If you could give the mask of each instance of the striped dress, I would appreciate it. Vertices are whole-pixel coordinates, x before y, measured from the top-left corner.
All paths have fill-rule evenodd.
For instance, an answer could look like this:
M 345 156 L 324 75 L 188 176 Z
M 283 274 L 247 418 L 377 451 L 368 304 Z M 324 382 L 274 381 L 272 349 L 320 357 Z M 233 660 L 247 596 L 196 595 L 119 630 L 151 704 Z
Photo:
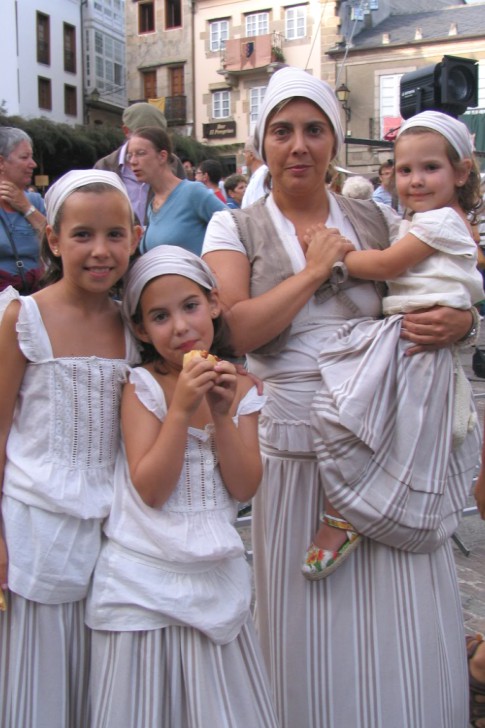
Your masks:
M 237 504 L 227 490 L 221 476 L 211 424 L 201 429 L 189 427 L 182 471 L 177 485 L 161 508 L 146 506 L 131 481 L 126 457 L 121 453 L 116 463 L 113 505 L 104 528 L 105 537 L 87 603 L 86 622 L 93 629 L 91 678 L 92 728 L 278 728 L 266 671 L 250 613 L 251 579 L 241 539 L 234 526 Z M 130 380 L 141 403 L 163 423 L 167 414 L 167 402 L 158 381 L 142 366 L 131 371 Z M 264 399 L 253 387 L 239 402 L 235 419 L 260 411 Z
M 311 403 L 322 382 L 317 360 L 328 338 L 350 317 L 348 307 L 334 296 L 321 305 L 313 297 L 295 318 L 285 349 L 276 356 L 249 356 L 250 369 L 264 380 L 268 400 L 262 412 L 260 431 L 265 470 L 253 507 L 253 540 L 256 595 L 256 625 L 269 671 L 281 727 L 291 728 L 466 728 L 468 716 L 468 682 L 461 605 L 451 543 L 448 538 L 431 553 L 415 554 L 367 539 L 328 579 L 313 583 L 304 578 L 300 567 L 323 506 L 323 491 L 316 460 L 310 418 Z M 219 227 L 211 223 L 204 244 L 204 252 L 223 249 L 245 253 L 234 226 L 221 213 Z M 273 220 L 297 273 L 306 263 L 293 229 L 277 210 L 272 209 Z M 362 284 L 345 291 L 365 316 L 379 316 L 382 306 L 371 284 Z M 326 223 L 357 243 L 354 230 L 331 202 L 331 215 Z
M 266 471 L 253 506 L 253 540 L 256 593 L 256 625 L 269 671 L 282 728 L 339 728 L 343 726 L 375 728 L 466 728 L 468 715 L 468 684 L 461 605 L 451 543 L 448 539 L 431 553 L 418 554 L 393 548 L 368 538 L 329 578 L 312 583 L 304 578 L 300 566 L 323 507 L 323 491 L 314 451 L 309 414 L 315 391 L 321 384 L 316 359 L 328 333 L 343 321 L 314 309 L 310 303 L 293 324 L 290 341 L 278 360 L 251 358 L 251 369 L 264 378 L 268 401 L 261 415 L 261 437 Z M 334 307 L 329 301 L 323 307 Z

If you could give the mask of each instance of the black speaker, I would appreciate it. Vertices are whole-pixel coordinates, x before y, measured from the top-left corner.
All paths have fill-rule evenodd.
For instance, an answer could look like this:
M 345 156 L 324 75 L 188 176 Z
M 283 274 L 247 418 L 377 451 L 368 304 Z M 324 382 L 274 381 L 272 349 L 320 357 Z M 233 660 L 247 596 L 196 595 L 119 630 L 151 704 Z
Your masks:
M 453 56 L 445 55 L 440 63 L 428 66 L 403 75 L 400 84 L 400 113 L 405 120 L 422 111 L 429 110 L 441 111 L 455 117 L 465 112 L 470 107 L 476 107 L 478 103 L 478 61 Z

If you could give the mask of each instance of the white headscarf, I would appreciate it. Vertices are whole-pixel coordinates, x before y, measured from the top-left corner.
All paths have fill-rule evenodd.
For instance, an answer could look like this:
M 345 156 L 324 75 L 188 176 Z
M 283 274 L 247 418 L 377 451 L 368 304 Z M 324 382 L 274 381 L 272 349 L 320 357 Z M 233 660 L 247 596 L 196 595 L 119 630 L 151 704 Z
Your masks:
M 446 114 L 436 111 L 426 111 L 413 116 L 402 124 L 397 135 L 398 139 L 406 129 L 417 127 L 423 127 L 438 132 L 451 144 L 458 154 L 461 159 L 472 158 L 473 154 L 473 148 L 472 137 L 466 125 L 462 122 Z
M 209 267 L 200 257 L 178 246 L 166 245 L 161 245 L 152 249 L 138 258 L 129 270 L 125 278 L 125 283 L 122 307 L 126 320 L 130 321 L 137 308 L 144 287 L 153 279 L 165 275 L 179 275 L 190 279 L 209 291 L 216 287 L 216 281 Z
M 297 97 L 303 97 L 316 104 L 328 118 L 334 130 L 336 141 L 336 155 L 344 141 L 344 134 L 340 118 L 341 108 L 334 91 L 329 84 L 300 69 L 292 67 L 285 67 L 275 72 L 272 76 L 266 90 L 260 110 L 254 136 L 254 142 L 260 156 L 264 159 L 263 145 L 266 123 L 269 115 L 279 103 Z
M 118 175 L 109 171 L 92 169 L 90 170 L 73 170 L 66 173 L 49 188 L 45 196 L 46 214 L 48 225 L 54 225 L 56 219 L 60 209 L 67 198 L 81 187 L 95 183 L 102 183 L 110 185 L 120 191 L 130 203 L 131 209 L 131 203 L 125 186 Z

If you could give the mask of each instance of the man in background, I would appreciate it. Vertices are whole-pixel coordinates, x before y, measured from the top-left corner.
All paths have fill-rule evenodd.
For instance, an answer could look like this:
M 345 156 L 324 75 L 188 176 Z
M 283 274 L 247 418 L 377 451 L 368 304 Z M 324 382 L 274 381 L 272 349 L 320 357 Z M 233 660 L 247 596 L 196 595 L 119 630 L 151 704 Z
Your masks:
M 256 150 L 251 138 L 246 143 L 243 151 L 247 172 L 250 176 L 247 188 L 244 194 L 241 206 L 242 208 L 246 207 L 265 195 L 268 191 L 265 187 L 265 179 L 268 169 Z
M 375 190 L 372 196 L 373 200 L 390 206 L 395 207 L 394 180 L 393 182 L 394 172 L 394 164 L 392 159 L 389 159 L 380 165 L 378 172 L 379 180 L 380 184 Z
M 222 179 L 222 166 L 216 159 L 206 159 L 198 164 L 195 174 L 195 181 L 201 182 L 209 189 L 226 205 L 226 199 L 220 188 L 220 183 Z

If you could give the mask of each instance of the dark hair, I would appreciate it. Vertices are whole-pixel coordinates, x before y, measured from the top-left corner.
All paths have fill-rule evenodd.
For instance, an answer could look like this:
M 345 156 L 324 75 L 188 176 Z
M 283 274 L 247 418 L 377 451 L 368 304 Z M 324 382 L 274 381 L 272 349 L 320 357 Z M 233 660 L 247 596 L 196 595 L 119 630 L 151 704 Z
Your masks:
M 49 245 L 46 233 L 44 232 L 41 244 L 41 259 L 44 265 L 44 273 L 40 282 L 42 288 L 60 280 L 63 276 L 62 258 L 54 255 Z M 72 192 L 91 193 L 117 192 L 122 193 L 113 186 L 104 182 L 96 182 L 83 185 Z M 65 202 L 69 199 L 70 194 L 61 205 L 53 222 L 52 227 L 55 233 L 59 234 L 62 221 L 63 213 Z M 134 224 L 134 219 L 132 215 L 132 227 Z
M 393 169 L 394 167 L 394 162 L 392 159 L 388 159 L 380 165 L 378 170 L 378 174 L 381 175 L 383 170 L 386 169 Z
M 234 356 L 234 351 L 230 343 L 230 339 L 229 328 L 221 312 L 216 318 L 212 319 L 214 330 L 214 336 L 210 351 L 213 354 L 222 358 Z M 147 342 L 143 342 L 138 339 L 137 340 L 141 348 L 141 365 L 149 363 L 154 363 L 156 372 L 163 375 L 169 373 L 164 366 L 165 362 L 163 358 L 151 343 Z M 141 298 L 141 293 L 132 319 L 135 325 L 142 323 Z M 210 295 L 211 291 L 196 283 L 208 300 Z M 146 285 L 152 282 L 156 278 L 152 278 Z
M 208 159 L 201 162 L 198 167 L 203 174 L 207 174 L 211 183 L 217 185 L 222 177 L 222 166 L 217 160 L 213 159 Z
M 158 127 L 150 126 L 152 127 L 142 127 L 132 134 L 132 139 L 138 137 L 147 140 L 153 145 L 157 152 L 166 151 L 168 154 L 168 162 L 173 163 L 173 157 L 172 146 L 170 138 L 166 131 Z
M 478 215 L 483 205 L 483 200 L 480 188 L 481 182 L 480 171 L 476 162 L 476 158 L 472 155 L 471 159 L 472 165 L 467 179 L 463 186 L 456 187 L 457 199 L 458 203 L 463 211 L 469 216 L 469 220 L 473 224 L 477 223 Z M 449 162 L 455 170 L 459 169 L 462 160 L 456 150 L 443 135 L 438 132 L 427 127 L 416 126 L 405 130 L 396 141 L 396 147 L 402 137 L 411 134 L 417 135 L 425 133 L 435 134 L 439 136 L 444 140 L 446 152 Z
M 224 181 L 224 186 L 226 193 L 231 192 L 242 182 L 245 183 L 247 182 L 245 175 L 235 173 L 227 177 Z

